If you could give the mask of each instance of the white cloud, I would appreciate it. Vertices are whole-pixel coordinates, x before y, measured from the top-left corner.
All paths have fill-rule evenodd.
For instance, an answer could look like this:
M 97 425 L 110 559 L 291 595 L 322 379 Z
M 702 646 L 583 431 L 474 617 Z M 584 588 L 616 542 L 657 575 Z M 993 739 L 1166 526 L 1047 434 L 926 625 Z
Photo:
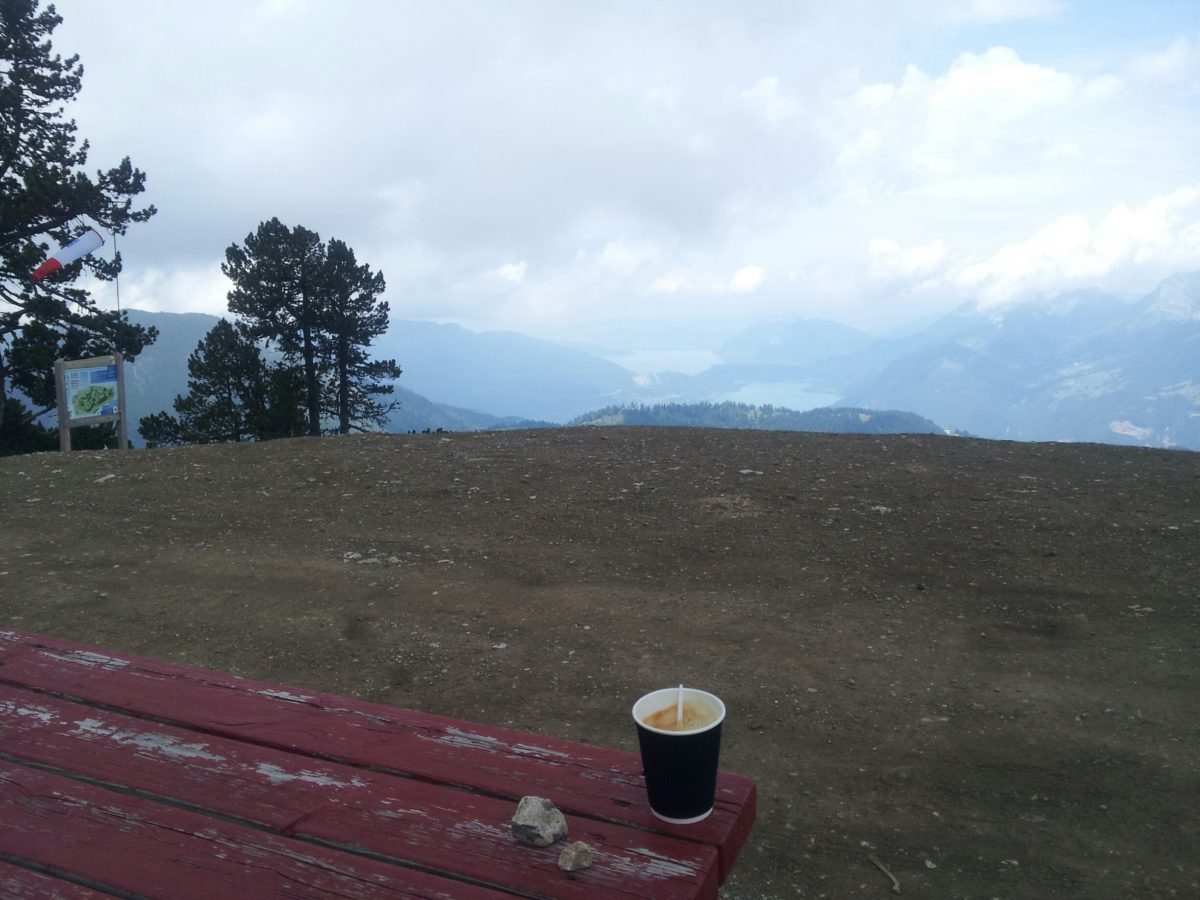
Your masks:
M 1122 79 L 1114 75 L 1106 74 L 1085 81 L 1083 85 L 1082 97 L 1086 102 L 1095 103 L 1106 101 L 1118 94 L 1124 86 Z
M 1185 37 L 1180 37 L 1160 51 L 1138 54 L 1131 61 L 1129 67 L 1131 74 L 1149 81 L 1175 83 L 1200 77 L 1200 44 Z
M 677 108 L 679 97 L 679 91 L 675 88 L 663 85 L 656 85 L 644 91 L 643 100 L 647 106 L 666 111 L 673 111 Z
M 894 190 L 948 178 L 975 177 L 1036 165 L 1055 147 L 1070 143 L 1072 124 L 1069 111 L 1078 117 L 1080 108 L 1103 101 L 1118 91 L 1121 82 L 1112 75 L 1086 80 L 1052 68 L 1022 60 L 1013 49 L 999 45 L 982 54 L 966 53 L 959 56 L 944 75 L 935 77 L 910 64 L 900 82 L 865 85 L 822 124 L 822 133 L 835 149 L 840 176 L 847 193 L 864 198 L 877 191 Z
M 700 295 L 720 295 L 730 293 L 750 294 L 756 291 L 766 282 L 766 274 L 763 268 L 757 265 L 747 265 L 737 270 L 726 279 L 715 277 L 711 273 L 679 267 L 653 280 L 648 287 L 651 292 L 660 293 L 684 293 Z
M 222 316 L 227 315 L 227 296 L 232 284 L 221 272 L 219 260 L 212 260 L 209 266 L 170 269 L 148 268 L 125 271 L 117 284 L 90 279 L 83 285 L 102 309 L 116 310 L 118 286 L 121 308 L 169 312 L 199 312 Z
M 521 284 L 525 281 L 527 270 L 527 263 L 523 260 L 515 263 L 510 263 L 500 266 L 496 271 L 497 276 L 502 280 L 516 284 Z
M 645 240 L 613 240 L 606 243 L 598 257 L 598 267 L 601 271 L 619 275 L 628 275 L 645 265 L 656 260 L 659 255 L 659 248 L 654 242 Z
M 798 113 L 798 106 L 795 101 L 781 94 L 779 89 L 780 79 L 775 76 L 768 76 L 759 80 L 754 87 L 741 93 L 741 97 L 745 100 L 771 124 L 775 125 L 795 117 Z
M 296 115 L 283 104 L 276 104 L 274 107 L 255 111 L 240 118 L 236 125 L 230 147 L 236 147 L 242 153 L 260 152 L 262 148 L 273 148 L 298 139 L 298 130 L 296 126 Z
M 987 23 L 996 23 L 1053 16 L 1063 12 L 1063 0 L 971 0 L 966 4 L 959 4 L 958 15 L 965 19 Z
M 690 282 L 686 273 L 677 271 L 659 277 L 653 280 L 647 289 L 656 293 L 677 293 L 686 290 Z
M 882 278 L 912 278 L 929 276 L 943 264 L 948 254 L 948 245 L 940 239 L 923 244 L 904 247 L 892 239 L 880 238 L 871 241 L 869 247 L 871 275 Z
M 729 289 L 736 293 L 750 293 L 761 287 L 765 280 L 765 271 L 757 265 L 748 265 L 735 272 L 729 283 Z
M 1158 0 L 1120 6 L 1100 29 L 1081 0 L 843 0 L 837 3 L 646 4 L 642 3 L 398 4 L 369 0 L 371 29 L 341 5 L 301 0 L 223 0 L 187 5 L 125 0 L 122 18 L 87 0 L 59 0 L 55 51 L 80 54 L 87 70 L 80 101 L 69 110 L 92 145 L 89 170 L 129 157 L 148 175 L 148 194 L 161 213 L 123 239 L 122 304 L 222 312 L 221 252 L 271 215 L 348 241 L 362 260 L 385 272 L 393 316 L 529 329 L 612 318 L 630 335 L 648 318 L 829 314 L 854 306 L 864 322 L 925 312 L 962 301 L 968 272 L 978 288 L 1002 292 L 1005 275 L 987 264 L 1008 247 L 1019 270 L 1012 292 L 1102 269 L 1112 244 L 1136 244 L 1111 271 L 1119 274 L 1139 257 L 1183 259 L 1187 227 L 1175 222 L 1167 247 L 1125 235 L 1117 201 L 1162 196 L 1194 181 L 1200 121 L 1191 94 L 1199 32 L 1179 30 Z M 1027 245 L 1036 236 L 1075 259 L 1061 265 Z M 122 41 L 122 22 L 135 18 L 148 40 Z M 1136 40 L 1158 52 L 1134 59 Z
M 1200 255 L 1200 185 L 1180 188 L 1168 194 L 1154 196 L 1137 208 L 1118 203 L 1096 222 L 1081 214 L 1066 215 L 1044 225 L 1023 241 L 1003 246 L 986 259 L 959 267 L 950 278 L 955 285 L 976 293 L 982 306 L 999 305 L 1029 296 L 1088 285 L 1121 268 L 1147 269 L 1163 274 L 1179 267 L 1193 266 Z

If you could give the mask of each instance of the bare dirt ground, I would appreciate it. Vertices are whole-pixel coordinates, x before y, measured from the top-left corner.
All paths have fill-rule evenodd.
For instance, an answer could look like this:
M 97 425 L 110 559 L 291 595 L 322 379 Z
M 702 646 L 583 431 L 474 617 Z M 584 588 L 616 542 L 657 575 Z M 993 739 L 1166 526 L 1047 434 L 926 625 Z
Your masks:
M 723 897 L 892 897 L 890 881 L 867 858 L 872 852 L 895 874 L 908 897 L 1185 897 L 1200 895 L 1200 603 L 1200 454 L 1085 445 L 1032 445 L 933 437 L 881 437 L 631 428 L 342 438 L 148 451 L 55 453 L 0 459 L 0 625 L 380 702 L 635 750 L 629 706 L 644 691 L 682 681 L 720 693 L 728 704 L 722 767 L 754 777 L 760 788 L 760 818 Z

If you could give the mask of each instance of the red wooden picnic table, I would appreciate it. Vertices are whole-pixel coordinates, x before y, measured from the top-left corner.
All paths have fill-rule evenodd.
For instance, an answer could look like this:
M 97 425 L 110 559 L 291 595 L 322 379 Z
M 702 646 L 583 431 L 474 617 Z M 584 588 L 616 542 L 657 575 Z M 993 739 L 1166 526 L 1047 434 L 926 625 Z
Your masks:
M 646 802 L 638 755 L 272 684 L 15 631 L 0 631 L 0 896 L 127 896 L 185 898 L 307 896 L 459 898 L 526 897 L 712 898 L 730 872 L 755 819 L 756 785 L 746 777 L 721 772 L 715 810 L 705 822 L 675 827 L 654 818 Z M 561 844 L 538 849 L 514 842 L 508 825 L 518 799 L 526 794 L 550 798 L 565 812 L 571 841 L 584 840 L 594 848 L 594 865 L 572 874 L 557 869 Z

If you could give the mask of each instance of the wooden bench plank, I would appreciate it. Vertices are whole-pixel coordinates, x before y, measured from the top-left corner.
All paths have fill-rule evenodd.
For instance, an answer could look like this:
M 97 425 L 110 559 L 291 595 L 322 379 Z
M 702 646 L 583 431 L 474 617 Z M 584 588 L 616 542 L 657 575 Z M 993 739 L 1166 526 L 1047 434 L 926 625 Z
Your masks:
M 507 824 L 514 808 L 511 802 L 306 757 L 301 755 L 134 718 L 8 685 L 0 685 L 0 753 L 12 760 L 36 764 L 260 825 L 283 835 L 316 839 L 353 851 L 364 850 L 417 864 L 432 871 L 451 871 L 494 886 L 548 896 L 585 900 L 597 896 L 662 900 L 716 896 L 718 872 L 715 848 L 609 823 L 570 817 L 571 840 L 586 840 L 596 851 L 593 867 L 568 877 L 555 864 L 561 847 L 534 849 L 515 843 Z
M 500 898 L 509 895 L 278 836 L 75 781 L 59 775 L 9 763 L 0 765 L 0 851 L 8 859 L 70 873 L 111 891 L 176 900 L 211 900 L 218 897 L 337 897 L 356 898 L 401 897 L 440 900 Z
M 112 895 L 103 894 L 78 884 L 25 868 L 0 860 L 0 896 L 8 900 L 101 900 Z
M 523 793 L 550 796 L 567 813 L 628 824 L 715 846 L 719 853 L 721 881 L 726 878 L 748 836 L 755 814 L 756 788 L 749 778 L 721 772 L 714 812 L 706 821 L 690 826 L 673 826 L 654 818 L 646 802 L 639 758 L 634 754 L 379 705 L 323 693 L 291 690 L 267 683 L 130 655 L 97 650 L 74 642 L 0 630 L 0 682 L 50 691 L 227 737 L 465 787 L 516 800 L 512 785 L 521 784 Z

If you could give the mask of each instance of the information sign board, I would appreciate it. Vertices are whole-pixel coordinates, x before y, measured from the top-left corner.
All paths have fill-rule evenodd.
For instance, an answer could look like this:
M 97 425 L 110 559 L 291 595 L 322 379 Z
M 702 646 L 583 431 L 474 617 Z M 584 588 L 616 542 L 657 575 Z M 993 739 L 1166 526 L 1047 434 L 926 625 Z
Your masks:
M 58 360 L 55 364 L 60 450 L 70 450 L 70 432 L 72 428 L 109 422 L 116 422 L 118 445 L 122 451 L 128 447 L 125 416 L 123 408 L 124 392 L 123 357 L 119 352 L 112 355 L 72 361 Z
M 65 387 L 69 417 L 73 422 L 101 416 L 113 416 L 120 412 L 120 398 L 117 367 L 115 363 L 83 368 L 65 369 Z

